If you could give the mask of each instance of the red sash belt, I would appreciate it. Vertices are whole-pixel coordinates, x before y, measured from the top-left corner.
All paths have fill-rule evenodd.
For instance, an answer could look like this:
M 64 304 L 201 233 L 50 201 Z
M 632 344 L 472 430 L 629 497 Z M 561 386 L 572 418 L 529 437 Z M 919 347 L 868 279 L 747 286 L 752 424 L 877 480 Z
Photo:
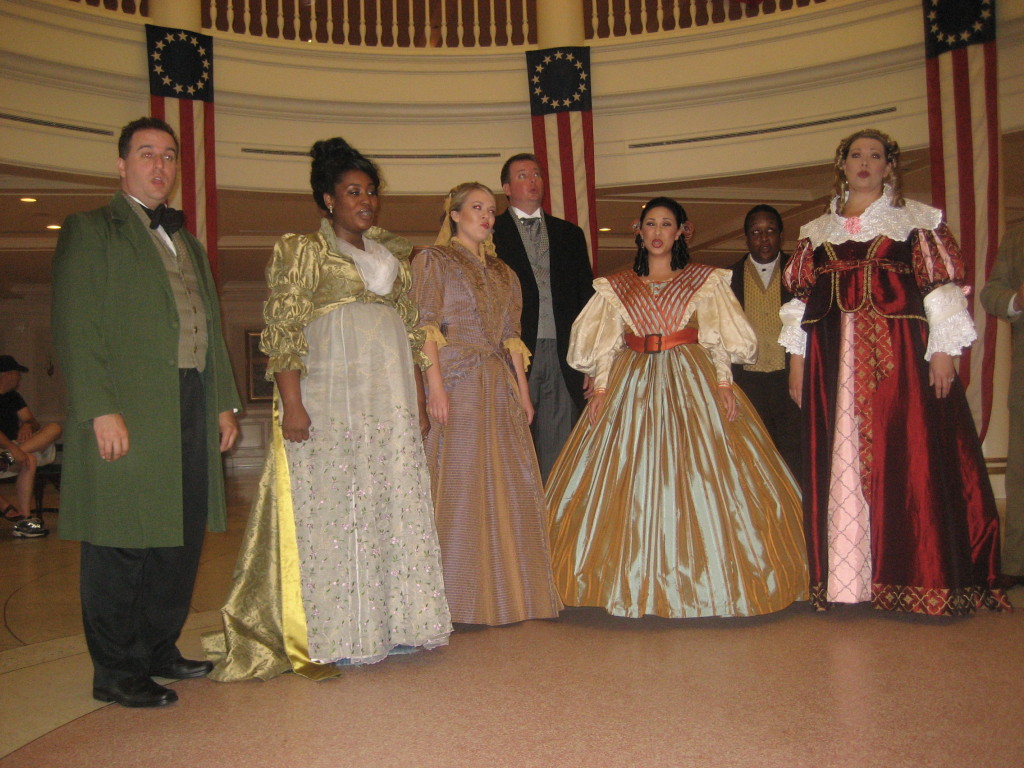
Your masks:
M 841 272 L 872 268 L 880 269 L 903 274 L 913 274 L 913 267 L 906 263 L 883 259 L 847 260 L 836 260 L 828 261 L 816 269 L 817 274 Z
M 638 353 L 658 353 L 672 348 L 682 344 L 690 344 L 698 342 L 698 330 L 694 328 L 686 328 L 668 335 L 654 334 L 639 336 L 625 331 L 624 340 L 627 346 Z

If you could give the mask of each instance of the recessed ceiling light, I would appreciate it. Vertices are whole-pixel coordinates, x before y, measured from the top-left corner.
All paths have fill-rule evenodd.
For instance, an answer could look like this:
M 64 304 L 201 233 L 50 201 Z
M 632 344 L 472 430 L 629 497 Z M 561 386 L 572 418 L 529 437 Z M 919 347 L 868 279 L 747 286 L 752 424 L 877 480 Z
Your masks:
M 27 203 L 32 203 L 37 202 L 37 199 L 33 197 L 21 197 L 19 201 Z
M 607 232 L 611 231 L 611 227 L 601 227 L 597 230 L 600 232 Z
M 57 224 L 50 224 L 45 227 L 49 230 L 59 230 L 62 228 L 61 225 Z

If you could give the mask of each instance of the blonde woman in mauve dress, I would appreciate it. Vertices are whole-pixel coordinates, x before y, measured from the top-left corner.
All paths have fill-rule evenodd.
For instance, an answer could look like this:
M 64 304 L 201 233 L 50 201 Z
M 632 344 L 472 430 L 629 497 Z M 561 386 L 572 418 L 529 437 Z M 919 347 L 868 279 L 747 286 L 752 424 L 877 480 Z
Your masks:
M 381 178 L 375 165 L 338 137 L 313 145 L 311 179 L 314 199 L 325 215 L 318 233 L 283 236 L 266 271 L 271 294 L 263 309 L 266 326 L 260 343 L 277 386 L 272 441 L 236 568 L 234 588 L 222 612 L 226 633 L 206 638 L 216 664 L 211 677 L 216 680 L 265 679 L 289 670 L 317 679 L 337 674 L 341 665 L 375 663 L 391 654 L 446 645 L 451 629 L 430 498 L 430 482 L 420 433 L 428 424 L 418 404 L 415 361 L 425 363 L 416 309 L 409 297 L 411 244 L 374 226 Z
M 568 362 L 595 380 L 595 393 L 554 466 L 547 485 L 554 579 L 566 605 L 600 607 L 617 616 L 640 617 L 649 614 L 670 618 L 756 615 L 780 610 L 807 595 L 799 490 L 748 399 L 732 384 L 731 363 L 753 362 L 758 347 L 755 335 L 730 288 L 731 271 L 690 263 L 685 241 L 686 213 L 676 201 L 658 197 L 646 203 L 640 221 L 635 268 L 594 280 L 595 294 L 573 325 Z
M 520 339 L 521 292 L 517 276 L 496 256 L 491 237 L 495 216 L 495 198 L 486 186 L 470 182 L 454 188 L 446 198 L 444 221 L 435 246 L 417 254 L 413 262 L 414 293 L 426 339 L 423 351 L 433 364 L 425 370 L 431 426 L 426 441 L 446 590 L 454 622 L 499 626 L 528 619 L 556 617 L 562 607 L 552 582 L 544 518 L 543 488 L 529 427 L 533 415 L 526 375 L 529 352 Z

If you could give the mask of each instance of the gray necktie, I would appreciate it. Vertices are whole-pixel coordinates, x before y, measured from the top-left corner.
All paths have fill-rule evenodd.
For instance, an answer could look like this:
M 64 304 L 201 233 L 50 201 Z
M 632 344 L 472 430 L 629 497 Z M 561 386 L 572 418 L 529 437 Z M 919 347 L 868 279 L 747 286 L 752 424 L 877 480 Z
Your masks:
M 530 235 L 536 235 L 539 231 L 540 217 L 525 217 L 520 219 L 520 221 Z

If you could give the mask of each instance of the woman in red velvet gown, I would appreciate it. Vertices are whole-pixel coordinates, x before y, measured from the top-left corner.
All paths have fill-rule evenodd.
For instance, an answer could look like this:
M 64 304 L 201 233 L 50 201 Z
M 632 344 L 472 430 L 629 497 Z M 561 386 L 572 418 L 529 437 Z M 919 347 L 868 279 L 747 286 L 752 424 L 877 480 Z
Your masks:
M 827 212 L 801 229 L 801 239 L 783 277 L 796 298 L 781 310 L 784 326 L 780 341 L 793 355 L 789 390 L 803 411 L 804 439 L 803 499 L 813 605 L 822 610 L 832 603 L 872 602 L 876 608 L 939 615 L 964 615 L 982 607 L 1001 611 L 1010 605 L 997 585 L 999 570 L 998 517 L 976 430 L 953 361 L 977 337 L 961 287 L 964 271 L 958 245 L 936 209 L 901 197 L 898 143 L 877 130 L 862 130 L 843 140 L 836 151 L 836 194 Z

